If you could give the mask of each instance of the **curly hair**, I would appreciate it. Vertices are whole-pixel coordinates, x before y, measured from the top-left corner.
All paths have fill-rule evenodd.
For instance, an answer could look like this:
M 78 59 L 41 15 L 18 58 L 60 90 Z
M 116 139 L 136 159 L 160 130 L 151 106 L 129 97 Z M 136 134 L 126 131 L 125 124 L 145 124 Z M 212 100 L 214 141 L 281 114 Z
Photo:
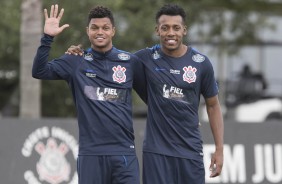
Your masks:
M 113 26 L 115 25 L 114 20 L 113 14 L 112 14 L 111 10 L 106 7 L 102 6 L 97 6 L 93 8 L 92 8 L 89 13 L 88 18 L 88 25 L 89 23 L 90 22 L 92 18 L 109 18 Z
M 186 20 L 186 14 L 183 8 L 177 5 L 173 4 L 165 4 L 164 6 L 160 8 L 158 12 L 156 14 L 155 19 L 156 23 L 158 23 L 160 16 L 164 15 L 175 16 L 180 15 L 182 18 L 183 22 L 187 21 Z

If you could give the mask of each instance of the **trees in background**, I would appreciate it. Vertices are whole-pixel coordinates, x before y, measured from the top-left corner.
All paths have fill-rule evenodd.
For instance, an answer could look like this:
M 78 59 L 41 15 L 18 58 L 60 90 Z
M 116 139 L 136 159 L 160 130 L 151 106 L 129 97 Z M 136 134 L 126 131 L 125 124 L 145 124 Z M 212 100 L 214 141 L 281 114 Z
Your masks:
M 66 0 L 54 1 L 37 1 L 42 4 L 42 8 L 49 8 L 52 3 L 57 3 L 65 9 L 65 14 L 61 22 L 70 24 L 70 28 L 66 29 L 62 34 L 55 39 L 55 43 L 52 48 L 50 58 L 54 58 L 63 54 L 70 45 L 82 43 L 85 48 L 90 46 L 85 30 L 88 10 L 93 6 L 98 5 L 104 5 L 110 8 L 115 14 L 117 31 L 114 40 L 114 45 L 118 48 L 133 52 L 141 48 L 153 45 L 158 40 L 154 33 L 155 21 L 155 13 L 164 3 L 176 3 L 181 5 L 188 13 L 188 19 L 189 31 L 196 26 L 197 30 L 196 35 L 188 35 L 187 39 L 188 43 L 212 43 L 223 48 L 224 52 L 235 53 L 239 45 L 250 44 L 256 44 L 262 42 L 258 32 L 263 28 L 274 28 L 273 25 L 268 24 L 267 19 L 269 15 L 281 15 L 282 4 L 277 1 L 260 0 L 255 2 L 252 0 L 201 0 L 197 1 L 189 0 L 152 0 L 134 1 L 122 0 L 70 1 Z M 25 52 L 32 52 L 24 49 L 19 49 L 25 45 L 20 44 L 20 27 L 22 18 L 21 3 L 26 2 L 17 0 L 12 2 L 3 0 L 0 15 L 0 38 L 1 42 L 0 49 L 0 110 L 3 116 L 17 116 L 19 113 L 19 91 L 19 81 L 20 51 Z M 74 116 L 75 112 L 72 98 L 67 85 L 64 81 L 42 81 L 41 96 L 41 108 L 43 116 L 59 116 L 63 117 Z M 39 28 L 35 26 L 27 27 L 23 31 L 30 32 L 34 29 L 38 30 Z M 35 53 L 25 53 L 29 58 L 33 58 Z M 33 41 L 35 45 L 39 43 L 38 38 L 34 37 Z M 30 41 L 31 38 L 26 38 Z
M 0 23 L 0 108 L 2 112 L 8 114 L 12 113 L 10 109 L 16 113 L 17 113 L 17 108 L 12 108 L 16 106 L 18 97 L 18 93 L 16 92 L 18 88 L 19 68 L 19 42 L 20 20 L 20 1 L 16 2 L 8 1 L 2 1 L 1 5 L 2 10 L 0 12 L 0 18 L 1 16 Z

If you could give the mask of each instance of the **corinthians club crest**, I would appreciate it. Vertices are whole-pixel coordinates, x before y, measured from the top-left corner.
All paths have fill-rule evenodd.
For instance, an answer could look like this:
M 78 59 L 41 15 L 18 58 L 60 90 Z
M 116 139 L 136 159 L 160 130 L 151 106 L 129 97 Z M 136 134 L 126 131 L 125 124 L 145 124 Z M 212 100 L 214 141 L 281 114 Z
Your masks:
M 195 82 L 196 80 L 196 76 L 197 78 L 196 73 L 197 69 L 195 67 L 189 66 L 187 67 L 185 67 L 183 68 L 184 72 L 183 76 L 183 80 L 189 83 Z
M 24 173 L 24 178 L 28 184 L 78 184 L 78 178 L 77 173 L 75 167 L 71 167 L 72 163 L 76 162 L 77 157 L 78 153 L 78 144 L 75 138 L 65 130 L 58 127 L 42 127 L 37 129 L 28 136 L 23 145 L 21 152 L 24 157 L 29 158 L 28 163 L 36 158 L 37 162 L 34 162 L 34 167 L 27 168 L 27 169 Z
M 114 72 L 112 78 L 113 76 L 113 81 L 120 83 L 122 83 L 126 81 L 126 77 L 125 73 L 126 69 L 125 67 L 121 67 L 119 64 L 117 67 L 115 65 L 112 69 Z
M 70 165 L 66 159 L 65 156 L 68 151 L 69 151 L 68 147 L 65 143 L 61 143 L 58 147 L 56 140 L 53 138 L 49 138 L 46 145 L 45 146 L 42 142 L 38 142 L 35 146 L 35 150 L 42 156 L 37 164 L 37 171 L 39 175 L 40 180 L 43 180 L 53 184 L 58 184 L 64 181 L 68 181 L 69 180 L 70 172 Z

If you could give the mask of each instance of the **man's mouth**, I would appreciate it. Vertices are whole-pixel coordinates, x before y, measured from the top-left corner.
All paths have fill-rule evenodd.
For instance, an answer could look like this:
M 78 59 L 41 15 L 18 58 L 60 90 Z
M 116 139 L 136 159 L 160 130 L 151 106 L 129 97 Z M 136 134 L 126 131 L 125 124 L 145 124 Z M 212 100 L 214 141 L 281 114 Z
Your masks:
M 102 37 L 98 37 L 95 39 L 100 40 L 104 40 L 104 38 Z
M 172 39 L 166 39 L 167 43 L 171 44 L 175 44 L 176 42 L 176 40 Z

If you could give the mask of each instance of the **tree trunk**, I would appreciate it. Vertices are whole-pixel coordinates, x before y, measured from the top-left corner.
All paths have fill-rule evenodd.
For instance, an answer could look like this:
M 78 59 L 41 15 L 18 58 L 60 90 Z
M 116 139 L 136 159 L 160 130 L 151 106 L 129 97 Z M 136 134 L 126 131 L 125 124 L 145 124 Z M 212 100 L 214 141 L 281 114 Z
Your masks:
M 20 105 L 19 114 L 21 118 L 40 118 L 41 114 L 41 92 L 40 87 L 41 89 L 40 81 L 32 78 L 31 71 L 33 60 L 37 49 L 39 45 L 40 38 L 42 33 L 42 4 L 41 0 L 23 0 L 21 7 L 22 12 L 21 15 L 21 28 L 20 32 L 21 36 L 20 50 L 21 48 L 20 57 Z

